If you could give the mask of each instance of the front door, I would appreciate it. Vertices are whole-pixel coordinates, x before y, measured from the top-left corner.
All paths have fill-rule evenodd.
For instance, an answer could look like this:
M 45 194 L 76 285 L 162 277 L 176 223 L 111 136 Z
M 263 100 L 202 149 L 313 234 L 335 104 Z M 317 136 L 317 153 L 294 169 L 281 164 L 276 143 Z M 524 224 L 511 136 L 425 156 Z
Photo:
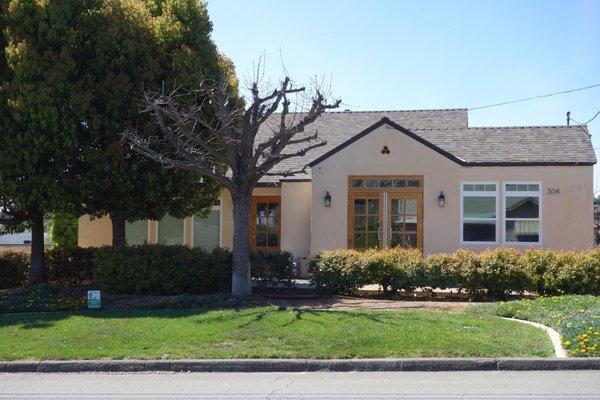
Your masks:
M 278 196 L 254 196 L 252 200 L 252 207 L 250 227 L 250 242 L 252 251 L 279 251 L 280 247 L 280 242 L 281 198 Z
M 422 229 L 422 194 L 405 194 L 387 193 L 388 213 L 387 217 L 388 228 L 387 243 L 389 247 L 422 248 L 422 241 L 421 237 Z
M 415 248 L 422 249 L 422 225 L 423 221 L 422 186 L 422 177 L 410 177 L 392 176 L 376 177 L 372 176 L 358 177 L 349 177 L 348 232 L 348 247 L 359 249 L 373 248 L 384 249 L 394 247 Z

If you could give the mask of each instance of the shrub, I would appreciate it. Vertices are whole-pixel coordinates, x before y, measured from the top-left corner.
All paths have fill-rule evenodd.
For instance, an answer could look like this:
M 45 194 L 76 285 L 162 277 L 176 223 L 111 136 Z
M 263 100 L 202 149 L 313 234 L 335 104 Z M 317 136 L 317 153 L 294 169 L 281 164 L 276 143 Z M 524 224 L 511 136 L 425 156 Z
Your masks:
M 199 248 L 191 248 L 184 246 L 142 245 L 122 248 L 104 247 L 97 251 L 94 266 L 94 278 L 101 289 L 114 294 L 162 295 L 189 294 L 208 294 L 228 291 L 231 287 L 232 253 L 225 249 L 218 248 L 209 253 Z M 277 283 L 292 284 L 291 275 L 293 256 L 289 252 L 253 254 L 251 258 L 253 275 L 261 280 L 262 285 Z
M 315 287 L 328 290 L 335 293 L 352 294 L 361 287 L 369 283 L 364 265 L 361 261 L 362 253 L 355 250 L 327 250 L 319 253 L 310 260 L 309 265 L 309 269 L 312 273 L 311 282 Z
M 55 213 L 51 220 L 51 237 L 54 248 L 73 248 L 77 246 L 78 225 L 78 221 L 77 217 L 67 213 Z
M 27 274 L 29 267 L 29 254 L 9 251 L 0 253 L 0 289 L 5 289 L 20 286 L 26 282 Z
M 399 290 L 408 290 L 423 286 L 426 279 L 420 250 L 407 250 L 398 248 L 383 251 L 377 250 L 368 250 L 362 254 L 363 271 L 365 272 L 368 283 L 380 284 L 385 292 L 395 293 Z
M 292 271 L 294 260 L 292 253 L 287 251 L 280 252 L 258 252 L 251 255 L 251 265 L 252 277 L 257 280 L 259 286 L 278 285 L 282 285 L 286 287 L 293 287 L 293 273 Z
M 556 269 L 555 278 L 556 280 L 553 289 L 558 292 L 572 294 L 600 294 L 600 250 L 596 249 L 588 252 L 572 252 L 564 253 L 563 259 Z
M 514 249 L 504 248 L 487 250 L 477 255 L 471 265 L 473 269 L 469 275 L 470 279 L 465 284 L 465 288 L 471 293 L 477 295 L 484 291 L 487 296 L 492 298 L 496 297 L 505 298 L 509 292 L 514 292 L 523 293 L 524 291 L 533 289 L 532 281 L 526 269 L 521 261 L 521 257 L 518 251 Z
M 454 254 L 435 254 L 427 257 L 422 264 L 423 264 L 425 271 L 424 273 L 426 278 L 422 286 L 426 286 L 433 289 L 437 288 L 442 289 L 457 288 L 461 288 L 460 261 L 458 257 Z
M 74 247 L 75 248 L 56 248 L 50 249 L 45 252 L 46 258 L 46 266 L 49 281 L 56 282 L 64 286 L 68 286 L 89 284 L 93 279 L 93 268 L 95 249 Z

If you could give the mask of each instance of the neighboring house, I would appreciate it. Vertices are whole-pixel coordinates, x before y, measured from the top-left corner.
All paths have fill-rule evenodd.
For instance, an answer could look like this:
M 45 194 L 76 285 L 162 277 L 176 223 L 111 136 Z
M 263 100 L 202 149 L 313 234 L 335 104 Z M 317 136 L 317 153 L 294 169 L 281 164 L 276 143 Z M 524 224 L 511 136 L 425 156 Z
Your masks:
M 16 251 L 29 252 L 31 245 L 31 231 L 23 231 L 25 232 L 10 234 L 0 234 L 0 252 L 5 251 Z M 44 236 L 45 247 L 51 247 L 51 241 L 48 233 L 46 228 Z M 0 230 L 2 227 L 0 224 Z
M 327 145 L 310 152 L 303 158 L 289 159 L 277 167 L 279 171 L 293 170 L 308 164 L 306 173 L 283 179 L 266 177 L 255 190 L 252 205 L 251 243 L 254 250 L 290 249 L 297 258 L 305 258 L 323 249 L 403 246 L 420 248 L 425 254 L 454 251 L 459 248 L 483 249 L 496 246 L 541 247 L 560 249 L 585 249 L 593 246 L 593 167 L 597 160 L 586 126 L 468 127 L 467 109 L 354 112 L 328 112 L 316 121 L 305 134 L 319 131 L 319 138 L 327 141 Z M 207 219 L 191 217 L 181 220 L 168 217 L 160 221 L 140 222 L 127 226 L 127 240 L 131 243 L 175 243 L 208 248 L 232 246 L 232 204 L 229 192 L 225 191 Z M 94 246 L 109 244 L 111 240 L 110 220 L 106 218 L 92 220 L 83 216 L 79 222 L 79 245 Z M 266 137 L 270 132 L 265 124 L 259 135 Z

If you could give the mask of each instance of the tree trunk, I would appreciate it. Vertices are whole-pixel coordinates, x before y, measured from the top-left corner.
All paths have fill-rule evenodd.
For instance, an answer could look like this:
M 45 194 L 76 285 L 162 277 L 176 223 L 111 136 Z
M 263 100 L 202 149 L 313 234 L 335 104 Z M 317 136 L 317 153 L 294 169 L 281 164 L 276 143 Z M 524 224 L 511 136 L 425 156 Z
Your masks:
M 233 204 L 233 260 L 232 283 L 232 295 L 240 297 L 250 296 L 252 293 L 252 288 L 250 258 L 250 237 L 249 230 L 251 198 L 251 189 L 250 189 L 232 196 Z
M 45 283 L 47 279 L 45 264 L 44 247 L 44 223 L 43 214 L 38 210 L 31 213 L 31 233 L 32 237 L 31 242 L 31 250 L 30 267 L 28 273 L 28 285 L 35 285 Z
M 126 246 L 125 227 L 125 220 L 123 219 L 111 216 L 112 232 L 112 246 L 115 247 Z

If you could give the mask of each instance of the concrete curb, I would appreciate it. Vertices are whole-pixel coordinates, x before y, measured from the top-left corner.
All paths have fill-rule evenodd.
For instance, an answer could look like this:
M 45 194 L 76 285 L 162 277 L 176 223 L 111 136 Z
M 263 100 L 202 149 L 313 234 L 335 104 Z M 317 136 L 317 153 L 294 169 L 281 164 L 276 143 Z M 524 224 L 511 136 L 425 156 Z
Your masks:
M 557 331 L 547 326 L 537 323 L 525 320 L 518 319 L 514 318 L 510 318 L 502 317 L 503 319 L 529 325 L 544 330 L 549 336 L 551 340 L 555 350 L 555 354 L 557 358 L 568 358 L 568 355 L 566 351 L 562 346 L 560 335 Z
M 341 360 L 289 359 L 182 360 L 137 360 L 31 361 L 0 362 L 0 373 L 15 373 L 22 372 L 45 373 L 115 372 L 285 372 L 299 372 L 330 371 L 340 372 L 353 371 L 374 371 L 509 371 L 570 370 L 600 370 L 600 358 L 568 358 L 564 359 L 540 358 L 420 358 L 416 359 L 345 359 Z

